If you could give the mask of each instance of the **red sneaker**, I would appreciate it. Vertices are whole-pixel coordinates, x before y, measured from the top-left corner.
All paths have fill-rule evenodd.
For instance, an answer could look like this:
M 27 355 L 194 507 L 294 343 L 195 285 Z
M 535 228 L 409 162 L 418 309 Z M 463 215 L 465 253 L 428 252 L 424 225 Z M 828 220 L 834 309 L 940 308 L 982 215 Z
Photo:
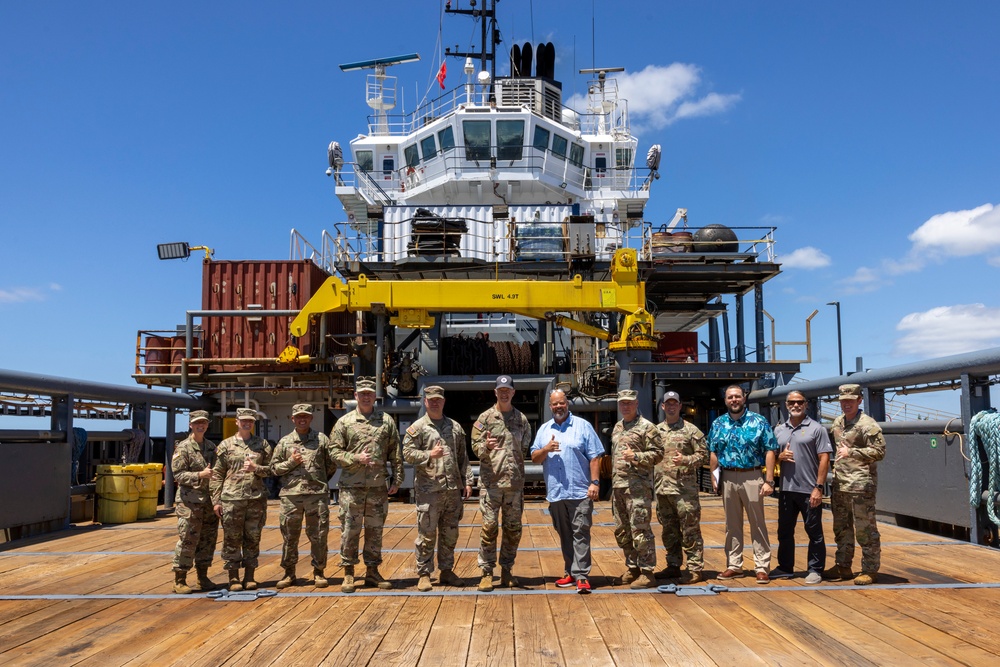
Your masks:
M 582 578 L 577 581 L 577 593 L 582 594 L 589 594 L 591 591 L 591 587 L 587 579 Z
M 575 586 L 575 580 L 571 575 L 567 574 L 562 578 L 556 580 L 555 585 L 560 588 L 569 588 Z

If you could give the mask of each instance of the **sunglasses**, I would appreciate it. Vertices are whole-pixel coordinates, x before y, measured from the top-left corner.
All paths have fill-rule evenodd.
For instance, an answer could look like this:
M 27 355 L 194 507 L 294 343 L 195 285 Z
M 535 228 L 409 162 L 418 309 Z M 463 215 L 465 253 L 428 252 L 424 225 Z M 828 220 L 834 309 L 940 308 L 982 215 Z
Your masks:
M 803 405 L 807 402 L 803 400 L 788 400 L 785 402 L 789 405 Z

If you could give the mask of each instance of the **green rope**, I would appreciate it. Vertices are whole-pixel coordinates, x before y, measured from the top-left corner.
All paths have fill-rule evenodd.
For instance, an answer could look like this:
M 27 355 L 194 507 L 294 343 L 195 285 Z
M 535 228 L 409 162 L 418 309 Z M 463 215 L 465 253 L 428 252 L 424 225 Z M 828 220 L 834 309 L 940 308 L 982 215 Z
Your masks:
M 970 505 L 974 508 L 979 508 L 982 503 L 982 480 L 984 464 L 980 457 L 980 443 L 986 456 L 985 466 L 987 470 L 989 498 L 996 498 L 1000 488 L 1000 416 L 995 409 L 991 409 L 977 413 L 971 420 L 969 431 L 970 487 Z M 988 502 L 986 508 L 988 516 L 994 524 L 1000 526 L 1000 517 L 997 512 L 995 502 Z

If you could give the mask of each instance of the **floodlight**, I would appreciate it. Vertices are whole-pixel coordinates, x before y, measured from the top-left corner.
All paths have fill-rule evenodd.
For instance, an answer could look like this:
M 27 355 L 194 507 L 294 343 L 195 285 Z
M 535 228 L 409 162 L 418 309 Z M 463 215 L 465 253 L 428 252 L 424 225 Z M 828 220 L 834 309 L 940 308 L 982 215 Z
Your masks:
M 176 243 L 158 244 L 157 249 L 160 260 L 164 260 L 188 258 L 190 255 L 190 245 L 186 242 L 180 242 Z

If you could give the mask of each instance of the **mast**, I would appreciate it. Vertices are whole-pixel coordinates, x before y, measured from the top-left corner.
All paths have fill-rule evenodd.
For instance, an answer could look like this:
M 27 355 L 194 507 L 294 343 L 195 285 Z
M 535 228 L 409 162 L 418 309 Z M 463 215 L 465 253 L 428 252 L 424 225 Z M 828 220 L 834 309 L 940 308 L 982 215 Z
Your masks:
M 445 55 L 448 57 L 465 58 L 471 57 L 480 60 L 480 71 L 486 71 L 488 62 L 492 81 L 496 80 L 496 67 L 495 46 L 502 41 L 500 33 L 496 20 L 495 7 L 497 0 L 482 0 L 484 8 L 478 9 L 476 0 L 470 0 L 470 9 L 451 8 L 452 1 L 446 3 L 445 12 L 451 14 L 466 15 L 480 20 L 481 28 L 480 51 L 460 51 L 457 44 L 454 51 L 449 47 L 445 47 Z

